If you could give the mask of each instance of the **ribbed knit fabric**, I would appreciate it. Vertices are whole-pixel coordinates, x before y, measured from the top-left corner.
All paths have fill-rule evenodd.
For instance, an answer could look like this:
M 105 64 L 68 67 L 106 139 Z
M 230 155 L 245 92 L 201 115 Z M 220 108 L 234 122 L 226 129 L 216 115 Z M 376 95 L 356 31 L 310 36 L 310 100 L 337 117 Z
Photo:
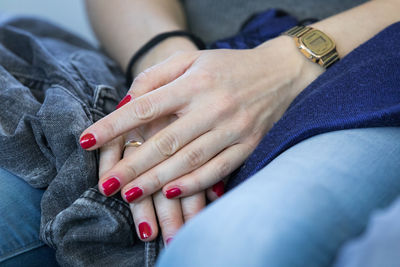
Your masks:
M 231 188 L 253 175 L 285 150 L 305 139 L 315 135 L 335 130 L 370 127 L 400 126 L 400 22 L 388 27 L 371 39 L 357 48 L 330 68 L 305 89 L 293 102 L 280 120 L 276 123 L 241 167 L 233 173 L 227 188 Z M 257 16 L 246 25 L 238 35 L 212 44 L 210 48 L 250 48 L 267 40 L 275 37 L 281 32 L 295 25 L 296 19 L 279 11 L 272 9 Z
M 310 17 L 320 19 L 333 15 L 358 5 L 367 0 L 331 0 L 327 1 L 315 0 L 226 0 L 182 0 L 184 5 L 190 30 L 195 34 L 199 36 L 207 43 L 215 41 L 219 39 L 234 35 L 239 30 L 242 23 L 252 15 L 272 8 L 281 9 L 286 11 L 293 15 L 300 20 Z

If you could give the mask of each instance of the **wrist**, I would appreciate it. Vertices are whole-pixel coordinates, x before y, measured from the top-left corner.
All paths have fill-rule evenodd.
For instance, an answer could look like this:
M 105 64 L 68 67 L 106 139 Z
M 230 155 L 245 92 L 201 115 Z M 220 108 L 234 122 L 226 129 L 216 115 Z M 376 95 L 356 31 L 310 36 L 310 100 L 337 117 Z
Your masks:
M 260 45 L 257 49 L 272 49 L 280 55 L 281 60 L 278 64 L 282 64 L 285 71 L 282 73 L 285 77 L 291 83 L 290 89 L 290 93 L 294 98 L 313 81 L 326 70 L 316 63 L 313 62 L 303 55 L 296 46 L 295 42 L 292 37 L 286 36 L 280 36 L 275 38 Z
M 189 39 L 185 37 L 171 37 L 161 42 L 154 47 L 141 57 L 132 69 L 133 78 L 134 77 L 141 72 L 150 67 L 161 62 L 166 59 L 170 56 L 177 52 L 182 51 L 194 51 L 198 50 L 195 44 Z

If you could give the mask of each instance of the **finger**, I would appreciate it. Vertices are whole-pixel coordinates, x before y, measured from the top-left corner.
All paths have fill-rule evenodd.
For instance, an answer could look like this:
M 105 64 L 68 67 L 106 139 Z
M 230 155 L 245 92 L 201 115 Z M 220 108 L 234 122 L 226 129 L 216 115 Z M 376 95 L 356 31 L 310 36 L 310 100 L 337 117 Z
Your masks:
M 216 183 L 210 188 L 209 187 L 206 191 L 206 193 L 208 200 L 212 202 L 221 197 L 225 192 L 225 186 L 229 178 L 229 176 Z
M 139 148 L 138 147 L 126 145 L 127 142 L 138 141 L 136 142 L 144 143 L 145 141 L 141 132 L 139 128 L 136 129 L 131 131 L 125 135 L 124 150 L 124 158 L 130 156 L 128 155 L 133 155 L 134 151 L 135 151 Z
M 132 84 L 128 92 L 131 96 L 138 97 L 153 90 L 166 84 L 171 82 L 183 74 L 192 64 L 194 60 L 197 56 L 195 53 L 186 53 L 178 52 L 169 57 L 163 61 L 145 70 L 137 75 Z
M 182 211 L 185 223 L 191 219 L 197 214 L 206 206 L 205 192 L 203 191 L 194 195 L 182 198 L 181 203 Z
M 189 98 L 185 90 L 180 90 L 188 84 L 180 83 L 181 79 L 178 78 L 161 87 L 124 104 L 122 108 L 120 108 L 101 119 L 89 127 L 81 134 L 80 143 L 82 148 L 90 150 L 96 149 L 118 136 L 130 130 L 160 117 L 171 114 L 183 107 L 188 102 Z M 162 80 L 165 75 L 165 71 L 161 74 L 156 67 L 153 71 L 157 73 L 155 80 L 160 79 Z M 185 60 L 186 64 L 181 65 L 183 70 L 192 64 L 192 60 Z M 155 83 L 149 79 L 148 83 Z
M 121 136 L 114 139 L 106 144 L 100 148 L 99 167 L 99 177 L 101 177 L 106 172 L 110 170 L 121 158 L 123 151 L 123 139 L 125 139 Z
M 138 98 L 126 104 L 122 107 L 104 117 L 92 125 L 83 132 L 80 138 L 80 143 L 82 148 L 89 150 L 97 149 L 114 138 L 151 121 L 163 116 L 171 114 L 180 109 L 187 101 L 182 92 L 176 95 L 176 97 L 169 97 L 174 92 L 170 88 L 174 87 L 175 82 L 173 82 Z
M 130 205 L 130 207 L 135 225 L 137 233 L 139 237 L 142 241 L 150 241 L 156 238 L 158 234 L 158 230 L 156 218 L 154 210 L 153 202 L 151 196 L 145 198 L 140 201 Z
M 125 137 L 121 136 L 116 138 L 114 142 L 102 147 L 100 151 L 100 162 L 99 177 L 101 177 L 121 160 L 121 155 L 124 154 L 124 156 L 134 153 L 132 152 L 137 148 L 133 147 L 124 147 L 125 141 L 123 140 L 134 140 L 142 142 L 144 141 L 138 129 L 135 129 L 127 134 Z M 106 196 L 110 196 L 118 192 L 121 187 L 121 181 L 117 177 L 113 177 L 102 183 L 99 183 L 99 190 Z
M 244 144 L 237 144 L 230 147 L 223 151 L 204 165 L 194 171 L 179 178 L 165 185 L 163 189 L 164 194 L 167 195 L 168 191 L 174 188 L 178 188 L 182 191 L 179 197 L 188 196 L 204 190 L 212 186 L 234 171 L 235 169 L 239 167 L 250 154 L 252 150 L 250 147 Z
M 144 191 L 144 195 L 148 195 L 159 190 L 161 186 L 198 168 L 234 142 L 237 137 L 228 131 L 214 130 L 206 133 L 199 137 L 189 144 L 184 147 L 171 157 L 165 160 L 150 170 L 139 176 L 122 189 L 123 193 L 128 192 L 132 188 L 140 188 Z M 169 190 L 166 195 L 168 199 L 180 195 L 180 188 L 176 187 Z
M 162 232 L 163 239 L 165 244 L 169 243 L 183 224 L 182 212 L 181 208 L 181 204 L 179 199 L 172 200 L 165 198 L 161 191 L 154 193 L 153 198 L 154 204 L 156 211 L 159 224 L 161 228 Z
M 202 114 L 194 112 L 192 116 L 183 116 L 153 136 L 136 149 L 133 154 L 125 157 L 120 161 L 100 179 L 99 184 L 107 183 L 111 179 L 115 179 L 121 182 L 121 188 L 144 172 L 153 167 L 160 162 L 170 157 L 184 145 L 206 132 L 211 128 L 212 122 L 208 120 L 201 120 Z M 157 177 L 153 177 L 149 180 L 137 187 L 124 188 L 122 195 L 129 202 L 133 201 L 137 198 L 131 198 L 127 197 L 132 191 L 141 192 L 143 196 L 152 194 L 160 189 L 167 181 L 160 181 Z M 200 123 L 190 124 L 194 121 L 198 121 Z
M 137 98 L 151 91 L 169 83 L 174 80 L 180 76 L 191 66 L 190 62 L 194 62 L 189 58 L 194 54 L 182 53 L 177 53 L 163 61 L 145 70 L 137 75 L 129 89 L 126 95 L 119 103 L 116 108 L 120 108 L 135 98 Z

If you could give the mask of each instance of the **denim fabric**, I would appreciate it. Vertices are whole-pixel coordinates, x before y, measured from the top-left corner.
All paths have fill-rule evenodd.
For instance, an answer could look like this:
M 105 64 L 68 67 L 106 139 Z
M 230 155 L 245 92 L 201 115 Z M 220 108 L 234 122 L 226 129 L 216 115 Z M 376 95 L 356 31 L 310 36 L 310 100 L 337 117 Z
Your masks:
M 23 179 L 33 187 L 47 189 L 42 198 L 41 205 L 42 210 L 40 236 L 45 243 L 56 249 L 58 262 L 64 266 L 154 266 L 157 255 L 163 246 L 160 238 L 153 242 L 143 243 L 137 238 L 128 205 L 118 197 L 106 198 L 97 191 L 98 169 L 96 152 L 88 152 L 80 149 L 78 137 L 85 128 L 114 109 L 119 99 L 125 94 L 124 81 L 120 71 L 113 61 L 81 39 L 51 24 L 36 19 L 14 18 L 0 18 L 0 101 L 2 108 L 0 115 L 0 166 Z M 310 136 L 312 132 L 302 131 L 289 136 L 283 135 L 284 143 L 270 143 L 276 148 L 266 158 L 263 143 L 241 169 L 242 176 L 236 176 L 236 182 L 243 181 L 251 173 L 262 168 L 264 163 L 263 159 L 270 160 L 285 149 Z M 398 102 L 392 95 L 393 87 L 387 87 L 384 94 L 374 91 L 379 95 L 385 95 L 387 102 L 395 102 L 390 109 L 377 108 L 372 116 L 362 116 L 348 122 L 346 127 L 391 126 L 400 123 L 394 115 L 398 114 Z M 336 89 L 340 91 L 344 88 L 335 88 L 324 73 L 307 95 L 315 95 L 319 92 L 329 100 Z M 324 110 L 320 110 L 324 127 L 316 128 L 314 123 L 305 124 L 314 134 L 335 130 L 344 126 L 334 117 L 326 120 Z M 394 83 L 398 80 L 395 70 L 387 72 L 385 82 Z M 316 103 L 308 103 L 314 98 L 307 98 L 304 103 L 297 97 L 296 107 L 312 106 Z M 352 62 L 343 60 L 341 65 L 347 69 L 346 74 L 352 76 Z M 388 68 L 393 66 L 392 58 L 381 58 L 380 62 Z M 380 36 L 387 37 L 400 26 L 399 24 Z M 344 110 L 351 109 L 353 101 L 339 106 Z M 356 80 L 361 89 L 372 84 Z M 284 131 L 293 134 L 290 122 Z M 326 91 L 318 91 L 316 87 L 329 86 Z M 359 56 L 368 51 L 361 50 L 354 55 Z M 304 110 L 300 109 L 300 118 L 314 120 L 301 115 Z M 295 120 L 291 123 L 302 124 L 304 120 Z M 342 80 L 335 79 L 335 85 L 340 85 Z M 376 104 L 375 98 L 371 98 L 370 105 Z M 374 41 L 370 46 L 382 44 Z M 362 110 L 369 105 L 358 107 Z M 280 123 L 281 130 L 286 125 Z M 286 116 L 287 122 L 291 116 Z
M 1 183 L 0 190 L 0 264 L 1 267 L 25 266 L 28 261 L 30 266 L 57 266 L 54 250 L 39 240 L 40 214 L 40 203 L 44 190 L 34 188 L 18 177 L 0 168 L 0 179 Z
M 181 229 L 159 259 L 158 267 L 205 267 L 209 266 L 228 267 L 241 267 L 245 266 L 258 267 L 320 267 L 332 265 L 339 250 L 343 243 L 359 235 L 365 228 L 372 213 L 376 210 L 389 206 L 400 194 L 400 127 L 354 129 L 330 132 L 310 138 L 288 149 L 251 178 L 226 194 L 186 224 Z M 397 217 L 392 215 L 380 228 L 375 228 L 375 240 L 358 244 L 358 248 L 347 255 L 349 259 L 356 257 L 356 261 L 348 260 L 338 266 L 379 267 L 399 266 L 400 259 L 399 250 L 399 233 L 399 208 L 397 208 Z M 373 250 L 377 240 L 381 249 Z M 396 245 L 389 249 L 385 249 L 387 245 Z M 391 227 L 383 230 L 382 226 Z
M 358 238 L 350 241 L 343 246 L 334 266 L 337 267 L 386 267 L 399 266 L 400 260 L 400 196 L 391 206 L 384 210 L 380 210 L 374 213 L 364 234 Z
M 49 23 L 36 19 L 12 17 L 0 17 L 0 101 L 2 108 L 0 115 L 0 166 L 23 179 L 35 188 L 48 188 L 42 197 L 41 206 L 42 211 L 40 237 L 43 241 L 57 250 L 57 259 L 62 266 L 108 266 L 114 264 L 130 266 L 153 266 L 161 241 L 144 244 L 136 236 L 128 205 L 118 198 L 106 198 L 97 191 L 98 171 L 96 152 L 87 152 L 81 149 L 78 139 L 82 131 L 95 121 L 114 110 L 119 100 L 127 91 L 123 86 L 124 80 L 121 72 L 113 61 L 81 39 Z

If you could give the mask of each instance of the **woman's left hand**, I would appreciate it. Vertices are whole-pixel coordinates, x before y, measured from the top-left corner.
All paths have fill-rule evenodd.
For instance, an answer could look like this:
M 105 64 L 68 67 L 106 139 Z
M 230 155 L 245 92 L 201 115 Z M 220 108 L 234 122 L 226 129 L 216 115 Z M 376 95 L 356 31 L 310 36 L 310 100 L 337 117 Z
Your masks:
M 281 36 L 254 49 L 244 50 L 214 50 L 179 53 L 140 74 L 134 82 L 128 94 L 133 100 L 94 124 L 84 131 L 81 137 L 81 147 L 92 150 L 100 147 L 116 137 L 140 126 L 167 115 L 175 114 L 178 119 L 153 136 L 131 154 L 120 161 L 100 178 L 99 187 L 109 179 L 116 178 L 121 184 L 116 190 L 122 189 L 122 196 L 126 201 L 126 195 L 133 191 L 140 192 L 139 197 L 130 201 L 143 199 L 162 188 L 167 198 L 190 196 L 219 182 L 244 162 L 270 128 L 283 114 L 294 98 L 323 71 L 321 67 L 307 60 L 296 48 L 291 37 Z M 136 99 L 135 94 L 141 95 Z

